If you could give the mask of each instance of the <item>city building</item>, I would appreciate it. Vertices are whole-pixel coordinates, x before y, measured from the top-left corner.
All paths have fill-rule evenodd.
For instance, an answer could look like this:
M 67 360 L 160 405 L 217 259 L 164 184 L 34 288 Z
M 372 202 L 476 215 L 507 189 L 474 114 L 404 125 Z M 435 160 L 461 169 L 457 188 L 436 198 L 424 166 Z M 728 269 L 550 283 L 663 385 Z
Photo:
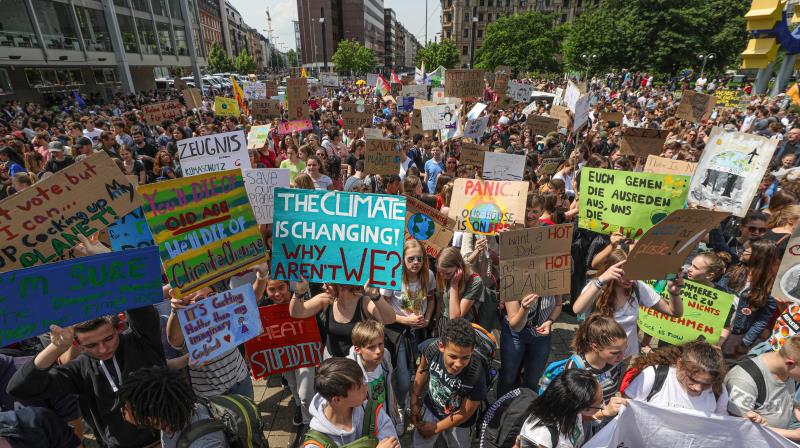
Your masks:
M 244 51 L 249 51 L 249 40 L 248 36 L 250 28 L 244 21 L 238 10 L 234 7 L 230 1 L 225 0 L 225 18 L 227 19 L 228 37 L 227 35 L 226 50 L 229 57 L 234 58 L 240 53 Z
M 389 68 L 395 68 L 397 61 L 395 50 L 397 42 L 397 33 L 396 27 L 397 21 L 395 12 L 390 8 L 386 8 L 384 11 L 384 65 Z
M 200 16 L 200 21 L 202 38 L 206 54 L 210 53 L 212 45 L 216 42 L 221 48 L 225 48 L 223 37 L 220 2 L 217 0 L 198 0 L 198 4 Z
M 417 52 L 421 47 L 420 43 L 413 34 L 407 32 L 405 35 L 404 54 L 405 65 L 407 70 L 416 67 L 416 56 Z
M 178 67 L 186 75 L 194 73 L 199 76 L 201 66 L 205 66 L 206 49 L 201 39 L 201 19 L 196 0 L 113 0 L 90 1 L 54 0 L 5 0 L 2 4 L 4 12 L 0 24 L 0 101 L 11 100 L 44 102 L 58 95 L 70 94 L 74 90 L 87 94 L 100 94 L 108 99 L 117 93 L 155 89 L 155 73 L 174 72 Z
M 441 38 L 453 40 L 460 55 L 460 63 L 462 68 L 469 67 L 472 53 L 480 48 L 486 26 L 501 17 L 535 10 L 547 13 L 555 13 L 560 23 L 570 22 L 584 11 L 587 7 L 599 4 L 600 0 L 441 0 L 441 23 L 442 27 Z

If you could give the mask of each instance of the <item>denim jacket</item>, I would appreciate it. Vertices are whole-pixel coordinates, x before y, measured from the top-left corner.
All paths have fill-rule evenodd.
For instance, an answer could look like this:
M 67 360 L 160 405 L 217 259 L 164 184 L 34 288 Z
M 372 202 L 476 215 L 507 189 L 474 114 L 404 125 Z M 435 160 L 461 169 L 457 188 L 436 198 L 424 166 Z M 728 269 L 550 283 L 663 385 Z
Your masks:
M 766 329 L 773 314 L 777 308 L 777 301 L 770 295 L 765 306 L 757 310 L 753 310 L 749 315 L 742 314 L 741 310 L 749 306 L 746 295 L 749 290 L 745 289 L 738 294 L 739 298 L 739 302 L 737 307 L 731 320 L 731 330 L 732 334 L 744 334 L 742 344 L 747 347 L 751 347 L 755 342 L 764 329 Z

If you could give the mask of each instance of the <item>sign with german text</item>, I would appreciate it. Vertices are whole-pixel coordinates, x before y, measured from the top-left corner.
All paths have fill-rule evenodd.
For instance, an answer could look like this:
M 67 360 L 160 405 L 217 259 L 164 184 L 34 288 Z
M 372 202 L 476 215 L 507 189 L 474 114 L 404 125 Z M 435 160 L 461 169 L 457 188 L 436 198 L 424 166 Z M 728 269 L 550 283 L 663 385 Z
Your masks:
M 308 119 L 309 115 L 309 106 L 308 104 L 309 92 L 306 78 L 289 78 L 287 81 L 286 93 L 288 106 L 287 107 L 287 115 L 289 120 L 295 120 Z
M 450 69 L 445 72 L 445 96 L 449 97 L 466 98 L 482 98 L 485 86 L 484 77 L 484 70 L 464 69 Z
M 274 190 L 278 187 L 283 187 L 288 188 L 290 183 L 290 174 L 289 169 L 273 168 L 257 168 L 242 170 L 245 181 L 245 185 L 249 201 L 258 224 L 269 224 L 273 222 L 274 206 Z
M 320 334 L 315 317 L 296 319 L 291 317 L 289 310 L 289 304 L 277 304 L 259 308 L 261 323 L 264 333 L 245 343 L 246 356 L 254 378 L 259 379 L 265 378 L 271 375 L 294 370 L 305 367 L 315 367 L 319 365 L 322 359 L 322 346 Z
M 675 114 L 676 118 L 698 123 L 704 120 L 708 120 L 710 117 L 716 102 L 716 96 L 696 92 L 693 90 L 683 90 L 678 107 Z
M 237 168 L 250 169 L 251 165 L 244 131 L 239 130 L 231 132 L 212 134 L 177 141 L 178 155 L 184 176 L 193 176 L 199 174 L 224 171 Z
M 697 167 L 697 163 L 679 160 L 674 160 L 654 155 L 648 155 L 643 171 L 646 173 L 669 174 L 673 174 L 689 176 L 693 176 Z
M 503 301 L 521 300 L 524 296 L 533 293 L 544 296 L 570 293 L 571 265 L 571 258 L 570 254 L 573 230 L 571 224 L 554 225 L 515 230 L 500 233 L 499 242 L 500 268 L 500 296 Z
M 281 114 L 281 110 L 280 101 L 273 99 L 259 99 L 251 101 L 250 106 L 250 111 L 254 120 L 267 121 L 276 118 L 280 118 Z
M 182 115 L 182 106 L 179 101 L 166 101 L 153 104 L 149 104 L 143 105 L 142 110 L 146 124 L 151 125 L 160 125 L 162 121 L 169 119 L 172 120 L 176 117 Z
M 416 199 L 410 196 L 406 198 L 407 202 L 405 229 L 405 235 L 406 239 L 416 239 L 423 245 L 427 254 L 433 257 L 437 257 L 440 251 L 448 246 L 454 235 L 453 229 L 455 225 L 455 221 L 439 211 Z
M 714 95 L 716 98 L 716 105 L 721 106 L 719 107 L 735 108 L 739 107 L 741 99 L 743 92 L 741 91 L 717 89 L 719 90 L 714 91 Z
M 664 130 L 645 128 L 636 128 L 628 127 L 623 133 L 620 143 L 620 151 L 622 154 L 645 158 L 650 155 L 657 155 L 661 153 L 668 133 L 668 131 Z
M 456 221 L 455 230 L 481 235 L 493 235 L 503 230 L 512 228 L 515 224 L 524 225 L 526 203 L 528 188 L 528 182 L 506 181 L 484 181 L 473 179 L 458 178 L 454 180 L 453 194 L 448 215 Z
M 402 142 L 398 140 L 382 139 L 375 139 L 367 138 L 364 156 L 365 166 L 365 172 L 368 174 L 390 175 L 395 174 L 399 174 L 400 165 L 403 160 L 403 146 Z

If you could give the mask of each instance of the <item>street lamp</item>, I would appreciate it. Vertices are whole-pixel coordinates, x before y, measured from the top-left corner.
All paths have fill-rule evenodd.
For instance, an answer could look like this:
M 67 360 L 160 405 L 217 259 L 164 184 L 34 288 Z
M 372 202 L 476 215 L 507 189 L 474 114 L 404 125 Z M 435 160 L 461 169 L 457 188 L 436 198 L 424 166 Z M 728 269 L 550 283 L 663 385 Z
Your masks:
M 595 62 L 599 55 L 595 54 L 585 54 L 585 53 L 581 55 L 581 57 L 584 61 L 586 66 L 586 77 L 588 78 L 590 71 L 591 66 Z
M 710 53 L 706 54 L 700 53 L 699 55 L 698 53 L 698 58 L 702 61 L 701 74 L 701 78 L 704 74 L 704 72 L 706 65 L 707 61 L 713 61 L 716 57 L 715 53 Z
M 470 61 L 470 69 L 472 69 L 474 64 L 474 56 L 476 40 L 476 32 L 478 17 L 472 15 L 472 31 L 471 38 Z
M 327 49 L 326 40 L 325 25 L 324 8 L 321 8 L 321 16 L 319 20 L 321 27 L 322 35 L 323 65 L 326 73 L 328 69 L 327 60 Z

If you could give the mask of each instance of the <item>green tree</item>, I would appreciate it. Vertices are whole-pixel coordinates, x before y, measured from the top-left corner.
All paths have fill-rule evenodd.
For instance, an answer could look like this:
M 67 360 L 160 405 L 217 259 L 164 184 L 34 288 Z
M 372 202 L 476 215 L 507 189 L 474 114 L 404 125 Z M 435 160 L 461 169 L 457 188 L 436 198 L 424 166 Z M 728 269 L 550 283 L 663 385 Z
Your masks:
M 218 44 L 217 42 L 214 42 L 208 56 L 207 62 L 209 71 L 213 73 L 226 72 L 232 69 L 233 65 L 230 59 Z
M 431 42 L 417 51 L 415 64 L 419 67 L 424 62 L 427 70 L 431 70 L 436 68 L 440 65 L 447 69 L 454 68 L 459 61 L 459 54 L 454 42 L 448 39 L 444 39 L 440 42 Z
M 348 40 L 346 39 L 339 42 L 336 50 L 331 59 L 336 68 L 337 72 L 342 74 L 346 73 L 361 74 L 371 72 L 375 67 L 375 54 L 373 50 L 364 47 L 354 40 Z
M 256 68 L 256 63 L 255 61 L 246 50 L 238 54 L 234 62 L 234 67 L 236 71 L 240 74 L 249 74 L 254 72 Z
M 297 67 L 298 65 L 298 57 L 297 52 L 293 49 L 291 49 L 287 51 L 286 55 L 289 67 Z
M 516 71 L 540 71 L 551 72 L 560 70 L 559 63 L 556 57 L 560 49 L 560 43 L 566 33 L 566 27 L 555 25 L 555 15 L 532 11 L 526 13 L 503 17 L 490 24 L 486 29 L 482 45 L 476 52 L 475 59 L 476 67 L 491 70 L 500 65 L 507 65 Z

